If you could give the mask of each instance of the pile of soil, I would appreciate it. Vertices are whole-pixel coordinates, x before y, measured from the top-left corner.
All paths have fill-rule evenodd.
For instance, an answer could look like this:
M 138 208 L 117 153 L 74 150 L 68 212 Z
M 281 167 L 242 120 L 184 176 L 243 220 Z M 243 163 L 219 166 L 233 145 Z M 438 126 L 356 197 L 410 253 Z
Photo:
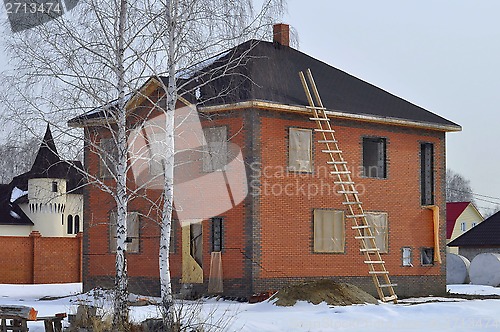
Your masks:
M 293 306 L 298 301 L 307 301 L 314 304 L 325 302 L 330 305 L 342 306 L 356 304 L 363 304 L 367 303 L 376 304 L 379 302 L 373 296 L 353 285 L 345 283 L 338 283 L 331 280 L 318 280 L 316 281 L 310 281 L 299 283 L 289 285 L 280 290 L 270 298 L 270 301 L 277 299 L 273 304 L 280 306 Z

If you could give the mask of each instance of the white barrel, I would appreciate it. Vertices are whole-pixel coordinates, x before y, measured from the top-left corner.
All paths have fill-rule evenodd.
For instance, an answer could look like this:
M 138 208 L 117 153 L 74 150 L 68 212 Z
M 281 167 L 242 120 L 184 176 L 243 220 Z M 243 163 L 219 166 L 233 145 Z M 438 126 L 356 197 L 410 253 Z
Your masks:
M 470 261 L 466 257 L 452 253 L 448 253 L 446 257 L 446 276 L 447 284 L 460 284 L 469 283 L 469 273 Z
M 494 253 L 484 253 L 476 256 L 471 262 L 469 271 L 471 283 L 478 285 L 487 285 L 496 287 L 496 286 L 500 285 L 500 254 Z

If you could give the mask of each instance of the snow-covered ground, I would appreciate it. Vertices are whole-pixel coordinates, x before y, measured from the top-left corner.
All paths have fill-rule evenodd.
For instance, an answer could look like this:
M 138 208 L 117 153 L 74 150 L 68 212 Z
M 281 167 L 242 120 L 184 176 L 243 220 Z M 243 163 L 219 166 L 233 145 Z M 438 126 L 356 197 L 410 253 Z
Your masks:
M 455 332 L 484 331 L 500 331 L 500 299 L 477 300 L 426 298 L 404 300 L 399 304 L 359 305 L 343 307 L 333 307 L 324 303 L 317 305 L 301 302 L 292 307 L 277 307 L 267 302 L 252 304 L 227 301 L 205 300 L 202 306 L 193 302 L 185 302 L 185 309 L 193 309 L 196 317 L 209 317 L 214 324 L 226 326 L 226 331 L 371 331 L 451 331 Z M 63 284 L 61 285 L 0 285 L 0 305 L 24 305 L 33 307 L 38 311 L 38 316 L 50 315 L 60 312 L 75 313 L 77 301 L 84 299 L 74 294 L 81 291 L 81 284 Z M 472 285 L 449 285 L 450 294 L 500 294 L 500 288 Z M 157 307 L 151 306 L 131 307 L 131 317 L 137 321 L 158 316 Z M 43 324 L 39 322 L 29 322 L 30 332 L 44 331 Z M 44 297 L 60 297 L 67 296 L 59 299 L 40 299 Z

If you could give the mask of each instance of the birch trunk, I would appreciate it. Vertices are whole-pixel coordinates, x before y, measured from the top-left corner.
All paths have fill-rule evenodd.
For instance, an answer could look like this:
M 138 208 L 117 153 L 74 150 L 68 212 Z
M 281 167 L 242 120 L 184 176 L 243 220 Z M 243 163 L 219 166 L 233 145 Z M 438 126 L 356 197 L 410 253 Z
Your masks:
M 174 133 L 175 126 L 174 121 L 175 109 L 177 98 L 177 88 L 175 78 L 176 69 L 175 56 L 175 49 L 176 43 L 175 32 L 175 26 L 177 10 L 177 0 L 171 0 L 167 11 L 168 35 L 168 61 L 167 65 L 169 81 L 168 79 L 165 123 L 166 145 L 167 150 L 165 164 L 165 170 L 163 194 L 163 198 L 162 219 L 160 223 L 160 229 L 159 265 L 161 294 L 162 316 L 164 326 L 171 327 L 174 322 L 173 300 L 171 282 L 169 259 L 170 237 L 172 225 L 173 198 L 174 188 L 174 151 L 175 146 Z
M 124 330 L 128 320 L 128 283 L 127 268 L 125 252 L 125 242 L 127 235 L 127 209 L 128 205 L 126 172 L 127 168 L 127 148 L 126 125 L 125 96 L 125 80 L 124 57 L 124 34 L 127 15 L 127 0 L 120 0 L 120 12 L 118 24 L 117 66 L 116 71 L 119 95 L 117 112 L 116 116 L 117 122 L 117 134 L 116 139 L 118 154 L 118 158 L 116 168 L 116 201 L 117 205 L 116 234 L 117 247 L 116 251 L 115 270 L 115 293 L 114 304 L 113 327 L 117 330 Z

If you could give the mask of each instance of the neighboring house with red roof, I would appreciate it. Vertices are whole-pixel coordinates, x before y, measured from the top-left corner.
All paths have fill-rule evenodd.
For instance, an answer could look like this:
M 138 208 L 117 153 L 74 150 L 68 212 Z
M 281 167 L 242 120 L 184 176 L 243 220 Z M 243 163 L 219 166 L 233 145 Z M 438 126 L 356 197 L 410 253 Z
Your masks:
M 447 211 L 446 214 L 446 225 L 447 229 L 446 234 L 447 244 L 448 244 L 483 221 L 484 219 L 472 202 L 451 202 L 446 204 Z M 453 247 L 447 246 L 447 252 L 458 254 L 458 247 Z
M 449 243 L 449 246 L 458 247 L 459 254 L 466 257 L 471 261 L 477 255 L 481 253 L 500 253 L 500 212 L 498 212 L 489 217 L 472 229 L 471 229 Z

